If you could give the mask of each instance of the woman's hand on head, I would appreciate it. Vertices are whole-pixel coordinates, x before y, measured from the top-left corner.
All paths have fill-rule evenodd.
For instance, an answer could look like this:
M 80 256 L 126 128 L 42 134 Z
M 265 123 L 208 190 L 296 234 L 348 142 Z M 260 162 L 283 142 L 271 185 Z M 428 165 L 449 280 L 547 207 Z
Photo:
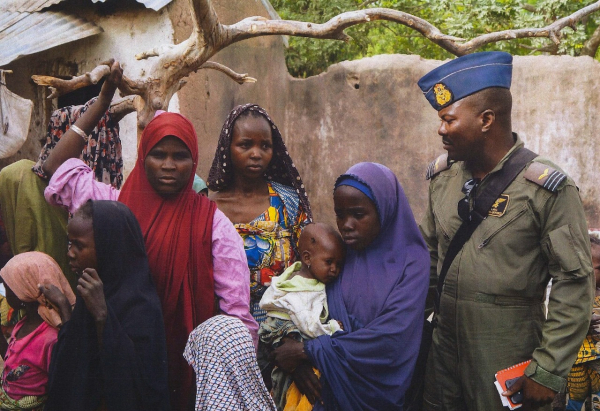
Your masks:
M 61 320 L 63 324 L 69 320 L 71 316 L 72 311 L 71 306 L 68 300 L 62 291 L 52 284 L 39 284 L 38 288 L 44 296 L 46 300 L 46 306 L 49 306 L 55 309 L 60 314 Z
M 302 362 L 308 359 L 303 349 L 303 343 L 287 337 L 283 339 L 283 344 L 273 350 L 271 354 L 272 359 L 277 366 L 287 373 L 292 373 L 300 364 Z
M 107 308 L 103 288 L 103 284 L 96 270 L 91 268 L 86 268 L 82 274 L 78 281 L 77 289 L 84 301 L 90 313 L 96 322 L 103 323 L 107 317 Z

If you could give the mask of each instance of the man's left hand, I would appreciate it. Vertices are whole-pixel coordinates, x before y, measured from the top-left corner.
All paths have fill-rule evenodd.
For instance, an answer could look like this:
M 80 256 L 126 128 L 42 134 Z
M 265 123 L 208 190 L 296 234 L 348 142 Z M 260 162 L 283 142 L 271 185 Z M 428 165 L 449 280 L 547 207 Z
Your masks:
M 542 385 L 523 375 L 512 387 L 510 390 L 505 391 L 502 395 L 509 397 L 513 395 L 519 391 L 523 391 L 523 411 L 530 410 L 534 410 L 541 406 L 548 404 L 552 402 L 557 393 L 549 388 Z

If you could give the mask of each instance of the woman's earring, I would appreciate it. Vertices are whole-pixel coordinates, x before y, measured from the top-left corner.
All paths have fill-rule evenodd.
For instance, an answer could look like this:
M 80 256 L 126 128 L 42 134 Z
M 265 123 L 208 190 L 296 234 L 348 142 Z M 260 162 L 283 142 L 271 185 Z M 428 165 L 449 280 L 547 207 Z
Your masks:
M 309 270 L 311 266 L 311 265 L 309 263 L 307 266 Z

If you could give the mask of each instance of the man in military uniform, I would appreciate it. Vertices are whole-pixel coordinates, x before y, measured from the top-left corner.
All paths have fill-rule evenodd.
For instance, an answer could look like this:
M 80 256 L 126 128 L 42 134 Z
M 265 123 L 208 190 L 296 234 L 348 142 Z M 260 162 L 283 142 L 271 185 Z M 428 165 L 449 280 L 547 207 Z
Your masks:
M 577 187 L 555 164 L 530 152 L 532 160 L 524 161 L 515 178 L 497 195 L 447 269 L 434 321 L 435 328 L 427 366 L 424 400 L 425 410 L 505 410 L 495 384 L 495 372 L 527 360 L 533 360 L 514 388 L 524 394 L 524 409 L 533 409 L 551 402 L 556 393 L 565 389 L 566 377 L 589 327 L 593 297 L 594 281 L 586 220 Z M 419 81 L 419 85 L 442 121 L 439 130 L 446 153 L 429 165 L 427 177 L 430 181 L 428 209 L 420 226 L 431 253 L 431 277 L 438 279 L 451 241 L 465 220 L 472 221 L 479 194 L 499 176 L 503 168 L 524 145 L 511 128 L 511 99 L 512 56 L 502 52 L 483 52 L 460 57 L 433 70 Z M 545 291 L 550 278 L 552 283 L 546 320 L 545 313 Z

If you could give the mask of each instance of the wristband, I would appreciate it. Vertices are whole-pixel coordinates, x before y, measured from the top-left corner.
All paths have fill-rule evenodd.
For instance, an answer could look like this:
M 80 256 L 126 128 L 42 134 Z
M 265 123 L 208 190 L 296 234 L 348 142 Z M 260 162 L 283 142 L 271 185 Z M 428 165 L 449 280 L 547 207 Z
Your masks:
M 79 127 L 74 124 L 69 128 L 77 134 L 82 137 L 83 141 L 87 144 L 89 139 L 89 136 Z

